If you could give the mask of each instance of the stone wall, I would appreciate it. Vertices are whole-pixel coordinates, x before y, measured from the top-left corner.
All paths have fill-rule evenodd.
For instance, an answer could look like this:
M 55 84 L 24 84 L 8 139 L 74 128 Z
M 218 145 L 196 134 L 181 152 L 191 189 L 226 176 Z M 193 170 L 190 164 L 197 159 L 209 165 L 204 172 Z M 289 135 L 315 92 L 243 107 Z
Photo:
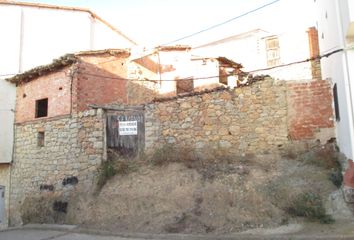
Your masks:
M 146 106 L 146 150 L 151 151 L 168 143 L 187 146 L 200 150 L 213 148 L 226 150 L 238 154 L 271 152 L 283 149 L 290 143 L 289 135 L 294 129 L 293 120 L 302 119 L 300 115 L 293 115 L 293 109 L 299 109 L 295 114 L 299 114 L 301 108 L 309 108 L 302 111 L 316 113 L 313 121 L 309 122 L 303 119 L 302 126 L 313 131 L 318 131 L 322 128 L 329 130 L 332 138 L 334 134 L 333 124 L 321 124 L 333 122 L 329 117 L 333 115 L 332 106 L 332 99 L 325 87 L 330 83 L 323 81 L 308 83 L 314 91 L 305 91 L 300 94 L 302 99 L 309 101 L 314 98 L 319 98 L 315 103 L 304 106 L 293 100 L 292 96 L 288 98 L 288 93 L 293 94 L 294 85 L 302 88 L 303 83 L 295 82 L 275 81 L 267 77 L 265 80 L 254 83 L 249 86 L 240 87 L 233 90 L 223 90 L 172 99 L 162 99 Z M 296 140 L 303 141 L 315 140 L 316 135 L 308 136 L 300 135 Z M 321 115 L 317 113 L 321 113 L 324 108 L 327 114 Z M 309 97 L 315 93 L 314 97 Z M 291 111 L 289 116 L 289 108 Z
M 104 128 L 103 113 L 101 109 L 81 112 L 77 115 L 40 120 L 16 125 L 15 134 L 15 149 L 14 160 L 11 169 L 11 192 L 10 219 L 11 225 L 17 225 L 23 222 L 22 216 L 23 212 L 29 210 L 24 208 L 27 199 L 40 196 L 50 197 L 54 196 L 61 201 L 66 202 L 71 195 L 81 191 L 88 192 L 92 191 L 95 176 L 104 156 Z M 39 146 L 39 132 L 44 133 L 44 142 L 43 146 Z M 28 208 L 32 207 L 27 205 Z
M 159 102 L 147 105 L 146 118 L 146 149 L 152 149 L 167 143 L 180 144 L 199 149 L 207 148 L 211 146 L 241 153 L 256 152 L 262 152 L 277 149 L 287 143 L 287 115 L 286 92 L 286 84 L 283 82 L 274 83 L 270 78 L 264 81 L 256 83 L 248 87 L 237 88 L 234 90 L 222 90 L 189 97 L 177 98 L 176 100 Z

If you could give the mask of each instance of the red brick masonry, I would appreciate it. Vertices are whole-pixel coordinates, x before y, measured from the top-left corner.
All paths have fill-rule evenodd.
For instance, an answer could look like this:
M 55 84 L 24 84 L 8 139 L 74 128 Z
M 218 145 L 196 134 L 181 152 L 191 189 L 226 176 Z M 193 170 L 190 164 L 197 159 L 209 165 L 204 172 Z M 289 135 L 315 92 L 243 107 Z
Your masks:
M 354 164 L 352 160 L 350 158 L 348 161 L 348 167 L 344 175 L 344 179 L 343 180 L 344 186 L 345 186 L 349 187 L 354 188 Z
M 316 132 L 323 128 L 334 128 L 332 100 L 332 92 L 330 82 L 322 80 L 315 81 L 304 83 L 288 83 L 288 107 L 289 105 L 288 113 L 289 137 L 293 140 L 301 140 L 314 138 Z

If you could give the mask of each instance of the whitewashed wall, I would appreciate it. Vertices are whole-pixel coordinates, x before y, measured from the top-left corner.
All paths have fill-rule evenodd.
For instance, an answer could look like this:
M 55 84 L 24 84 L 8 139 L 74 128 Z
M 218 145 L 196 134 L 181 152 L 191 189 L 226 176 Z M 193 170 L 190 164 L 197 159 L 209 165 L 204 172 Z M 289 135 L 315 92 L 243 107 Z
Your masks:
M 322 72 L 323 78 L 331 79 L 332 83 L 337 85 L 338 96 L 340 115 L 340 121 L 337 121 L 337 138 L 340 149 L 349 158 L 354 159 L 354 153 L 353 149 L 354 143 L 353 118 L 353 98 L 354 94 L 353 90 L 354 72 L 354 54 L 352 49 L 345 50 L 347 51 L 334 54 L 326 58 L 321 58 Z M 336 49 L 349 48 L 353 44 L 352 40 L 346 38 L 351 34 L 350 29 L 354 22 L 354 5 L 352 0 L 319 0 L 315 2 L 315 4 L 318 11 L 317 23 L 319 36 L 320 50 L 321 53 L 327 53 Z
M 49 9 L 38 7 L 30 7 L 14 5 L 6 5 L 0 4 L 0 110 L 0 162 L 11 162 L 13 134 L 13 112 L 9 109 L 14 109 L 15 105 L 15 86 L 8 83 L 3 79 L 12 76 L 6 74 L 16 74 L 30 69 L 39 65 L 48 64 L 54 59 L 66 54 L 80 51 L 113 48 L 128 48 L 135 44 L 117 33 L 97 19 L 93 18 L 89 12 L 68 10 Z
M 246 34 L 242 36 L 204 47 L 200 47 L 193 49 L 193 54 L 197 55 L 218 57 L 219 56 L 223 56 L 233 60 L 238 63 L 241 63 L 244 67 L 243 71 L 250 71 L 267 68 L 267 62 L 265 41 L 266 37 L 272 35 L 263 31 L 255 31 L 254 33 Z M 308 59 L 310 56 L 307 29 L 290 32 L 289 31 L 275 34 L 279 38 L 280 52 L 280 63 L 285 64 Z M 311 69 L 311 65 L 309 62 L 298 65 L 294 65 L 283 68 L 279 68 L 269 71 L 263 71 L 255 72 L 255 74 L 268 74 L 276 79 L 289 80 L 312 79 Z

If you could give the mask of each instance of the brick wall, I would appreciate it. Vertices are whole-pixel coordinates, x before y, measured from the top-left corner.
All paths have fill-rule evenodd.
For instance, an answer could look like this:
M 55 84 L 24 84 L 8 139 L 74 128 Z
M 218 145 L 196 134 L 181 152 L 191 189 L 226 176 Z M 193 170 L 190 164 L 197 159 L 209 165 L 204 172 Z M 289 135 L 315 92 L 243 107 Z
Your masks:
M 294 140 L 311 139 L 316 138 L 320 133 L 326 129 L 333 129 L 334 125 L 333 117 L 332 96 L 332 92 L 330 82 L 322 80 L 318 81 L 314 81 L 302 83 L 288 83 L 288 113 L 289 137 Z
M 127 81 L 123 80 L 127 77 L 127 63 L 126 61 L 127 55 L 125 54 L 118 56 L 112 56 L 108 54 L 97 56 L 86 56 L 80 57 L 82 61 L 78 65 L 78 72 L 76 80 L 77 82 L 76 96 L 74 97 L 77 101 L 77 105 L 75 105 L 77 111 L 82 111 L 88 109 L 90 104 L 95 104 L 99 105 L 111 103 L 127 103 L 127 94 L 126 87 Z M 124 78 L 120 80 L 116 78 Z
M 17 123 L 22 122 L 33 120 L 35 119 L 35 110 L 36 100 L 48 98 L 48 114 L 47 118 L 54 117 L 54 116 L 70 114 L 71 104 L 71 78 L 69 75 L 69 68 L 65 68 L 61 70 L 41 77 L 40 77 L 35 80 L 18 86 L 16 96 L 16 113 L 15 117 Z
M 117 56 L 108 54 L 90 55 L 79 56 L 80 60 L 79 62 L 68 67 L 64 68 L 34 79 L 27 83 L 22 84 L 17 87 L 16 110 L 16 121 L 17 123 L 35 120 L 35 110 L 36 100 L 48 98 L 48 116 L 42 118 L 44 119 L 61 116 L 88 110 L 90 104 L 102 105 L 112 103 L 128 103 L 127 84 L 127 64 L 126 60 L 128 56 L 126 52 Z M 116 78 L 122 78 L 121 80 Z

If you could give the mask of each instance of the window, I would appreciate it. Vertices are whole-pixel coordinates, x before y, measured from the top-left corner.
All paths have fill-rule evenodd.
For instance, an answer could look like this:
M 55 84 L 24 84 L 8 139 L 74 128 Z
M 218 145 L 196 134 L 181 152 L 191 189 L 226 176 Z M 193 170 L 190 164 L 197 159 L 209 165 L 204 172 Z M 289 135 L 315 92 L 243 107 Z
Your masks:
M 340 121 L 340 119 L 339 104 L 338 99 L 337 84 L 334 84 L 333 91 L 334 105 L 335 109 L 335 113 L 336 121 Z
M 35 117 L 35 118 L 46 117 L 48 114 L 48 98 L 46 98 L 44 99 L 36 100 Z
M 177 94 L 192 92 L 194 89 L 194 82 L 193 78 L 188 78 L 190 79 L 176 79 L 176 88 Z
M 266 46 L 266 52 L 267 62 L 267 66 L 270 67 L 276 66 L 280 64 L 280 53 L 279 42 L 278 37 L 273 37 L 265 40 Z
M 45 132 L 43 131 L 39 131 L 37 135 L 37 145 L 38 147 L 42 147 L 44 146 L 45 138 Z

